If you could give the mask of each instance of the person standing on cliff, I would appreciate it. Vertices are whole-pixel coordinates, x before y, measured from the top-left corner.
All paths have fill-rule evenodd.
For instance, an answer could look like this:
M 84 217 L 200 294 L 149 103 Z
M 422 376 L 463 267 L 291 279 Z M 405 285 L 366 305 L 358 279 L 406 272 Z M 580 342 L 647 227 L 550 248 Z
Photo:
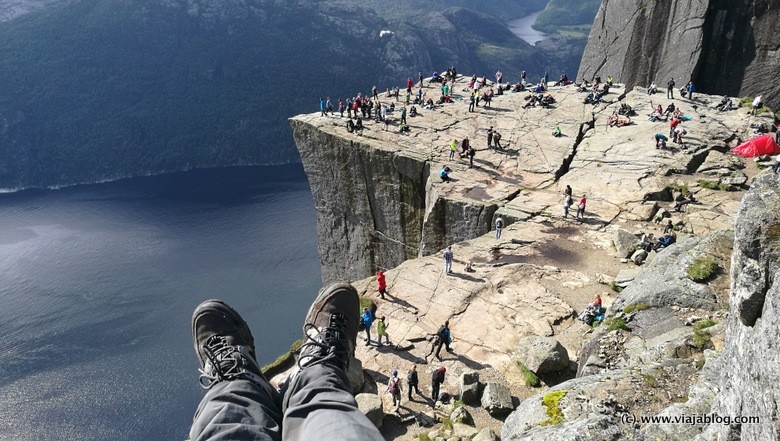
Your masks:
M 667 83 L 667 98 L 670 99 L 674 99 L 674 91 L 675 83 L 674 78 L 670 78 L 670 79 Z
M 473 168 L 473 162 L 475 154 L 475 150 L 473 147 L 469 146 L 466 154 L 469 158 L 469 168 Z
M 377 321 L 377 333 L 378 337 L 377 342 L 378 342 L 378 346 L 382 346 L 382 337 L 384 336 L 387 344 L 390 344 L 389 335 L 387 332 L 388 325 L 386 321 L 386 317 L 382 315 Z
M 321 116 L 327 116 L 326 111 L 327 107 L 326 106 L 326 101 L 322 96 L 320 99 L 320 102 Z
M 439 399 L 440 387 L 443 383 L 445 379 L 446 367 L 442 366 L 434 371 L 433 372 L 431 377 L 432 395 L 433 407 L 435 408 L 436 403 Z
M 503 75 L 501 71 L 502 70 L 498 70 L 495 75 L 496 79 L 496 83 L 500 85 L 502 83 Z
M 491 148 L 493 143 L 493 137 L 494 133 L 493 126 L 490 126 L 490 127 L 487 134 L 487 140 L 488 148 Z
M 407 109 L 405 104 L 402 108 L 400 116 L 401 122 L 401 124 L 407 125 Z
M 582 197 L 579 202 L 576 215 L 576 219 L 580 220 L 581 222 L 584 218 L 584 214 L 586 206 L 586 195 L 584 194 L 583 193 Z
M 441 362 L 440 352 L 443 346 L 445 346 L 447 352 L 451 353 L 453 352 L 450 347 L 451 341 L 452 343 L 452 338 L 449 326 L 449 321 L 445 321 L 445 323 L 441 326 L 437 332 L 438 340 L 438 344 L 437 348 L 435 352 L 435 357 Z
M 449 160 L 454 160 L 454 157 L 457 150 L 457 146 L 458 146 L 457 140 L 453 139 L 449 146 L 450 148 Z
M 376 274 L 377 282 L 377 289 L 381 299 L 384 299 L 387 292 L 386 278 L 385 274 L 383 270 L 379 269 Z
M 496 232 L 495 235 L 496 239 L 500 239 L 502 230 L 504 226 L 504 220 L 500 216 L 496 219 L 495 224 L 495 228 Z
M 693 95 L 695 91 L 695 87 L 692 81 L 689 81 L 689 82 L 687 86 L 688 94 L 688 98 L 691 100 L 693 100 Z
M 364 307 L 363 312 L 360 318 L 363 324 L 366 335 L 365 341 L 366 346 L 369 346 L 371 343 L 371 327 L 373 320 L 373 315 L 371 311 L 366 307 Z
M 468 111 L 470 112 L 474 112 L 475 102 L 475 93 L 472 91 L 470 95 L 469 106 Z
M 408 371 L 407 376 L 408 396 L 408 400 L 412 402 L 412 392 L 413 388 L 418 395 L 420 394 L 419 387 L 418 388 L 419 383 L 418 374 L 416 365 L 412 365 L 412 368 Z
M 451 246 L 448 246 L 446 250 L 444 251 L 443 255 L 445 266 L 445 271 L 444 269 L 445 274 L 449 274 L 452 273 L 453 251 L 452 253 Z
M 395 411 L 398 412 L 401 404 L 401 381 L 398 377 L 398 373 L 397 370 L 393 370 L 391 374 L 392 375 L 389 380 L 387 390 L 391 395 L 393 399 L 393 406 L 395 407 Z

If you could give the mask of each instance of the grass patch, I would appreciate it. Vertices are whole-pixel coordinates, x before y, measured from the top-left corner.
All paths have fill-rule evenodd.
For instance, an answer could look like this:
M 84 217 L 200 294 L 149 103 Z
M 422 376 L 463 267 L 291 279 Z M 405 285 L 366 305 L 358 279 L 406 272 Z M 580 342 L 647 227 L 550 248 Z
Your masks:
M 453 411 L 464 405 L 463 401 L 462 399 L 458 399 L 453 402 Z
M 617 318 L 619 319 L 615 319 L 611 320 L 607 328 L 609 332 L 620 329 L 628 331 L 629 327 L 627 326 L 626 321 L 622 318 Z
M 454 430 L 454 425 L 452 421 L 449 417 L 442 417 L 441 421 L 445 430 L 450 431 L 450 432 Z
M 547 419 L 541 422 L 541 426 L 547 426 L 560 424 L 564 422 L 564 417 L 560 407 L 560 401 L 565 397 L 569 390 L 563 390 L 561 391 L 555 391 L 547 394 L 542 397 L 542 403 L 547 409 L 546 413 Z
M 650 307 L 646 304 L 636 304 L 634 305 L 629 305 L 624 308 L 624 312 L 627 314 L 631 313 L 635 311 L 642 311 L 647 309 Z
M 676 183 L 669 184 L 666 188 L 671 191 L 678 191 L 682 193 L 682 194 L 686 194 L 688 190 L 687 184 L 685 183 L 679 184 L 675 182 Z
M 643 383 L 649 387 L 653 388 L 657 388 L 659 387 L 659 383 L 657 379 L 653 376 L 648 374 L 644 374 L 640 376 L 643 382 Z
M 714 326 L 717 322 L 711 319 L 706 319 L 697 322 L 693 325 L 694 330 L 698 330 L 700 331 L 707 328 Z
M 707 280 L 717 272 L 718 266 L 714 260 L 709 258 L 700 257 L 695 259 L 693 263 L 686 269 L 686 273 L 689 279 L 693 280 L 695 282 L 702 282 Z
M 701 370 L 703 367 L 706 361 L 705 357 L 698 357 L 695 362 L 695 366 L 697 370 Z
M 517 361 L 517 365 L 520 370 L 523 377 L 527 386 L 536 388 L 541 386 L 541 382 L 537 376 L 531 371 L 521 362 Z
M 614 282 L 611 282 L 609 286 L 611 290 L 618 293 L 622 292 L 624 288 L 619 286 L 613 281 Z
M 362 314 L 363 308 L 368 308 L 370 311 L 374 311 L 374 305 L 372 300 L 368 297 L 364 296 L 360 296 L 359 298 L 360 306 L 360 310 Z
M 711 335 L 707 332 L 700 329 L 694 329 L 694 333 L 691 342 L 692 346 L 701 351 L 705 349 L 709 349 L 713 347 L 713 344 L 711 339 Z
M 417 439 L 420 441 L 433 441 L 429 436 L 427 433 L 423 433 L 419 435 L 418 435 Z
M 697 181 L 701 187 L 707 189 L 715 190 L 720 188 L 718 184 L 718 183 L 713 182 L 705 179 L 701 179 Z
M 295 352 L 300 348 L 302 344 L 302 340 L 299 339 L 292 343 L 289 350 L 283 354 L 276 358 L 277 359 L 261 368 L 261 371 L 265 373 L 267 371 L 277 367 L 284 362 Z
M 753 98 L 747 97 L 743 97 L 739 100 L 741 108 L 742 107 L 752 107 L 752 104 Z

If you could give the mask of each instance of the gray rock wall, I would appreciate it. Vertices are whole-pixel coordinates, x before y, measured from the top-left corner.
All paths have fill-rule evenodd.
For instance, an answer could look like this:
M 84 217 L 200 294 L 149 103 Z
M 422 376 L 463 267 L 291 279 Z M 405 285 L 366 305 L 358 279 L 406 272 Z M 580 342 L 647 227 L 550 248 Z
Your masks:
M 777 328 L 780 321 L 780 284 L 773 283 L 778 276 L 780 255 L 780 193 L 777 176 L 770 173 L 757 180 L 742 202 L 736 224 L 734 250 L 732 258 L 730 312 L 726 332 L 726 345 L 721 359 L 724 367 L 720 370 L 719 388 L 712 411 L 721 416 L 761 417 L 759 424 L 712 424 L 701 439 L 709 440 L 726 440 L 739 439 L 743 441 L 776 440 L 780 434 L 777 412 L 780 401 L 780 335 Z
M 780 0 L 603 0 L 594 22 L 577 78 L 591 78 L 598 72 L 604 79 L 610 74 L 630 88 L 636 85 L 645 86 L 654 81 L 663 88 L 670 77 L 674 77 L 678 88 L 692 79 L 700 92 L 736 96 L 752 96 L 763 94 L 766 102 L 774 106 L 780 104 L 780 84 L 766 80 L 780 72 L 780 38 L 775 29 L 780 22 Z
M 324 282 L 348 279 L 355 280 L 372 274 L 378 267 L 393 268 L 406 260 L 435 253 L 450 244 L 476 237 L 489 231 L 497 205 L 444 199 L 429 185 L 430 165 L 426 157 L 411 150 L 401 150 L 371 146 L 331 134 L 295 117 L 291 121 L 295 139 L 311 189 L 317 214 L 318 246 Z

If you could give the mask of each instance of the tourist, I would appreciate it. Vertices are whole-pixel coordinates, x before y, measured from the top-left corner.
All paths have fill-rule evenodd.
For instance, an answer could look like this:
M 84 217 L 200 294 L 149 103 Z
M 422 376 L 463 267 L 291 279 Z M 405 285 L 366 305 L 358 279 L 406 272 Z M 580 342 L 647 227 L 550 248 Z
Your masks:
M 673 95 L 675 84 L 674 78 L 671 78 L 667 83 L 667 98 L 670 99 L 674 99 L 674 93 Z
M 679 126 L 674 129 L 674 141 L 675 143 L 684 145 L 683 136 L 687 134 L 687 130 L 680 126 Z
M 586 207 L 586 195 L 584 194 L 583 193 L 582 197 L 579 202 L 577 211 L 576 215 L 576 219 L 580 220 L 581 222 L 584 218 L 584 214 Z
M 526 83 L 526 78 L 527 76 L 526 71 L 523 70 L 521 73 L 521 81 L 524 86 Z
M 763 107 L 762 99 L 762 95 L 758 95 L 752 102 L 751 115 L 756 115 L 759 109 Z
M 420 394 L 419 387 L 418 388 L 419 383 L 418 374 L 416 365 L 412 365 L 411 369 L 407 372 L 408 400 L 412 402 L 412 390 L 414 389 L 415 393 Z
M 657 86 L 655 82 L 654 82 L 649 86 L 647 91 L 648 95 L 653 95 L 657 93 Z
M 435 357 L 441 362 L 440 351 L 443 345 L 446 347 L 446 351 L 451 353 L 453 352 L 450 347 L 452 340 L 451 334 L 449 326 L 449 321 L 445 321 L 445 323 L 441 326 L 437 332 L 437 335 L 439 338 L 438 344 L 435 353 Z
M 467 155 L 469 158 L 469 168 L 473 168 L 473 162 L 475 154 L 475 150 L 473 147 L 469 146 L 467 151 Z
M 366 335 L 365 342 L 366 346 L 369 346 L 371 343 L 371 327 L 373 320 L 373 315 L 371 311 L 366 307 L 364 307 L 362 315 L 360 317 Z
M 695 87 L 693 82 L 691 81 L 690 80 L 687 86 L 688 95 L 688 99 L 693 100 L 693 95 L 695 91 Z
M 449 274 L 452 273 L 452 269 L 453 253 L 451 249 L 451 246 L 448 246 L 446 250 L 443 253 L 443 257 L 445 265 L 445 269 L 444 270 L 445 274 Z
M 470 95 L 469 106 L 468 111 L 470 112 L 474 112 L 475 102 L 475 94 L 473 91 Z
M 449 174 L 451 171 L 450 167 L 444 166 L 443 166 L 439 173 L 440 179 L 444 182 L 451 182 L 451 177 L 450 179 Z
M 487 134 L 487 143 L 488 148 L 491 148 L 492 146 L 494 133 L 493 126 L 490 126 L 490 127 Z
M 377 331 L 378 339 L 377 337 L 378 346 L 382 346 L 382 338 L 384 335 L 386 344 L 390 344 L 389 336 L 387 330 L 388 325 L 385 318 L 387 317 L 383 316 L 378 319 L 377 324 Z
M 353 355 L 357 331 L 358 295 L 354 287 L 347 284 L 334 284 L 320 291 L 305 320 L 303 341 L 297 361 L 298 371 L 291 377 L 283 395 L 270 385 L 258 364 L 253 336 L 244 319 L 228 305 L 218 300 L 210 300 L 200 304 L 194 311 L 192 321 L 193 337 L 201 374 L 199 382 L 207 391 L 195 414 L 189 434 L 189 439 L 328 440 L 383 440 L 382 435 L 359 409 L 351 391 L 346 373 Z
M 326 101 L 322 96 L 320 99 L 320 102 L 321 116 L 327 116 L 326 111 Z
M 573 199 L 571 195 L 572 194 L 565 194 L 564 196 L 564 200 L 563 207 L 564 213 L 563 217 L 567 219 L 569 212 L 570 208 L 573 204 Z
M 384 299 L 385 294 L 387 294 L 386 276 L 383 270 L 379 269 L 376 274 L 377 284 L 377 289 L 381 299 Z
M 653 248 L 653 250 L 658 251 L 663 248 L 670 246 L 676 242 L 676 233 L 673 229 L 669 231 L 669 233 L 664 235 L 658 239 L 658 241 Z
M 495 75 L 497 84 L 501 84 L 502 83 L 503 75 L 501 71 L 499 70 L 498 70 Z
M 407 123 L 407 112 L 406 105 L 404 105 L 401 110 L 400 117 L 401 124 L 406 125 Z
M 450 144 L 450 149 L 449 160 L 454 160 L 454 157 L 457 150 L 458 145 L 457 140 L 453 139 Z
M 669 126 L 670 124 L 670 128 L 669 137 L 670 138 L 674 139 L 675 134 L 674 136 L 675 129 L 680 123 L 680 119 L 673 117 L 670 121 Z
M 500 149 L 503 150 L 503 147 L 500 142 L 501 138 L 501 134 L 497 131 L 494 131 L 493 140 L 496 149 Z
M 496 239 L 500 239 L 502 230 L 504 226 L 504 222 L 503 218 L 499 216 L 496 220 L 495 223 L 495 228 L 496 232 L 495 235 Z
M 663 232 L 664 235 L 669 234 L 669 233 L 674 230 L 672 220 L 670 219 L 665 226 Z
M 570 185 L 566 185 L 566 187 L 564 191 L 564 195 L 571 196 L 573 195 L 573 193 L 572 189 Z
M 340 117 L 342 117 L 343 119 L 345 108 L 346 110 L 345 105 L 341 98 L 339 98 L 338 103 L 338 109 L 340 113 Z
M 431 378 L 432 394 L 433 408 L 439 399 L 440 395 L 440 387 L 443 383 L 445 379 L 446 367 L 442 366 L 437 369 L 433 371 Z
M 461 158 L 467 155 L 468 154 L 468 150 L 470 146 L 470 141 L 468 137 L 464 137 L 464 138 L 461 143 L 461 155 L 460 153 Z
M 359 117 L 357 117 L 354 127 L 355 132 L 362 136 L 362 133 L 364 128 L 362 119 Z
M 552 133 L 553 136 L 557 138 L 562 136 L 562 134 L 561 130 L 557 124 L 556 127 Z
M 390 378 L 388 382 L 387 392 L 389 392 L 393 398 L 393 405 L 395 408 L 396 412 L 399 410 L 401 402 L 401 386 L 400 381 L 397 370 L 393 370 Z
M 696 202 L 696 200 L 693 194 L 689 189 L 683 196 L 681 200 L 677 201 L 674 207 L 675 212 L 680 212 L 685 205 Z
M 596 295 L 593 301 L 593 305 L 599 309 L 599 311 L 602 307 L 602 299 L 600 294 L 596 294 Z

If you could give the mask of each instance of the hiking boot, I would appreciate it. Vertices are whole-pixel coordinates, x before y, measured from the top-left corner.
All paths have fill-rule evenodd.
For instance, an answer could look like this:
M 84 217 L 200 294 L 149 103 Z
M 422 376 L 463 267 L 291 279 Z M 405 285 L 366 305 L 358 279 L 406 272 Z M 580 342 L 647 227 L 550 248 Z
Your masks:
M 193 313 L 192 322 L 192 330 L 194 346 L 200 365 L 201 375 L 199 379 L 200 385 L 209 390 L 216 383 L 226 380 L 246 379 L 260 383 L 265 381 L 260 368 L 256 361 L 256 356 L 253 337 L 246 322 L 237 312 L 225 303 L 219 300 L 209 300 L 200 304 Z
M 312 365 L 323 363 L 330 363 L 346 371 L 349 365 L 350 360 L 354 354 L 358 330 L 359 302 L 357 291 L 349 283 L 335 283 L 321 290 L 309 310 L 304 325 L 304 342 L 301 349 L 297 365 L 302 369 Z

